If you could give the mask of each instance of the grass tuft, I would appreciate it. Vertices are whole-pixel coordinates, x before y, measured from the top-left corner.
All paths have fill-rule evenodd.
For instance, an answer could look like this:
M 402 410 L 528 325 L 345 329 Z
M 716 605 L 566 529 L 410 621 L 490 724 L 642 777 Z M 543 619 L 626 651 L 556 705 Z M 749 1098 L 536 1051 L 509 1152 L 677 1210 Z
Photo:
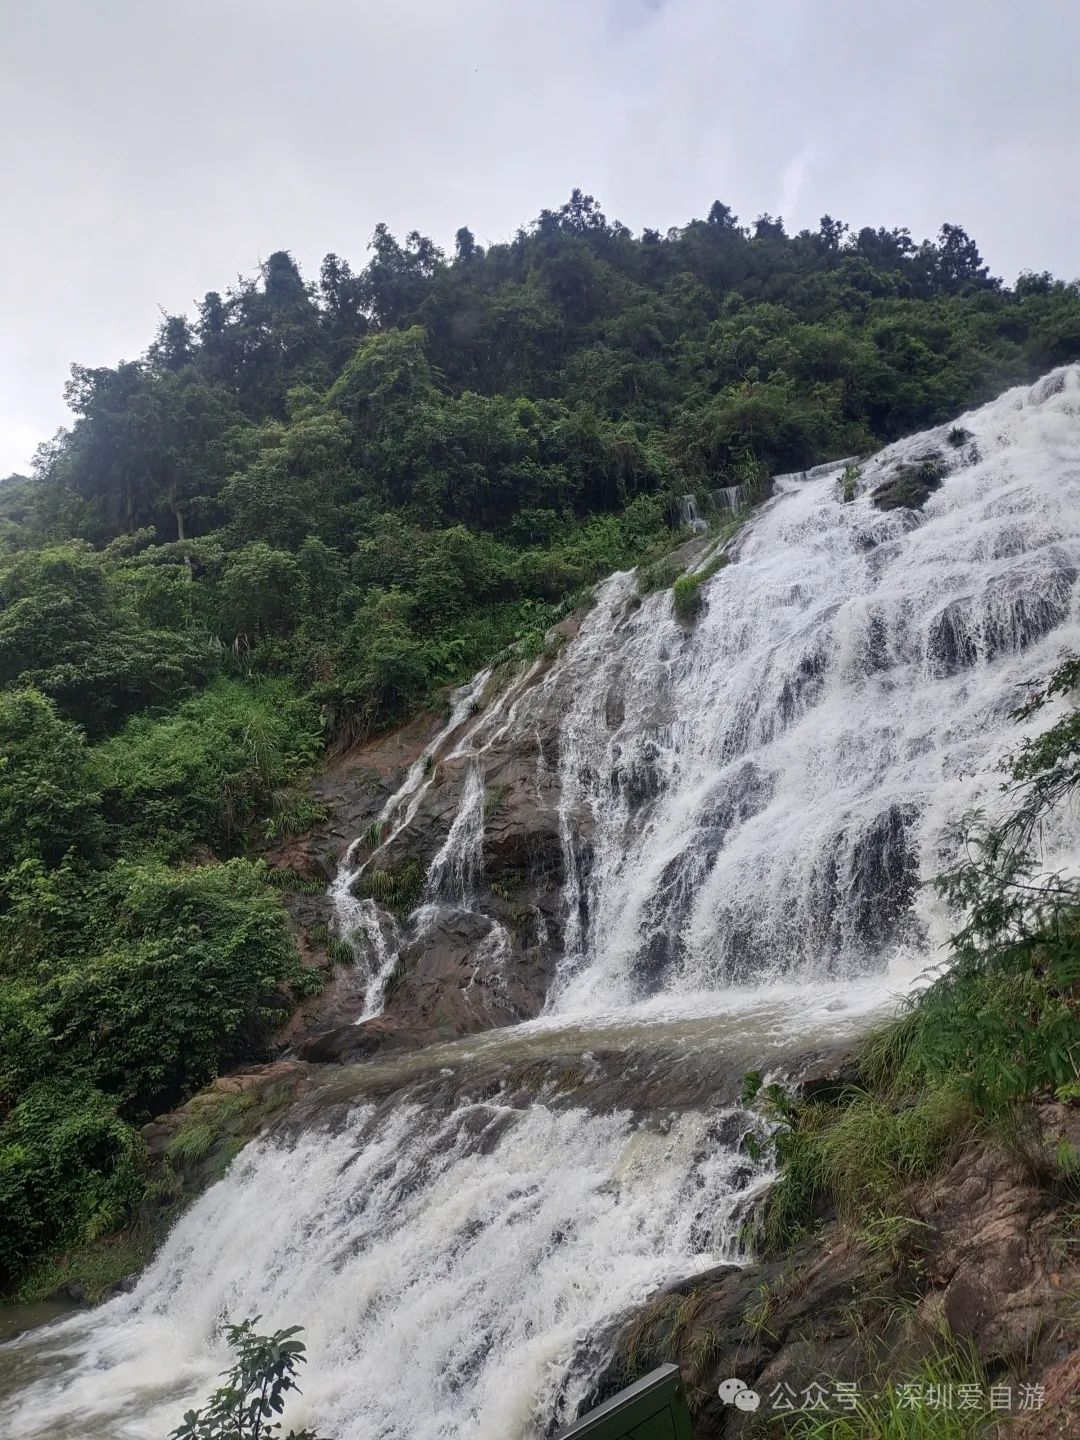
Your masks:
M 990 1405 L 992 1381 L 974 1351 L 947 1341 L 924 1359 L 920 1365 L 901 1379 L 881 1378 L 847 1393 L 842 1406 L 833 1392 L 821 1409 L 798 1413 L 781 1422 L 781 1433 L 789 1440 L 973 1440 L 1001 1422 L 1006 1414 Z

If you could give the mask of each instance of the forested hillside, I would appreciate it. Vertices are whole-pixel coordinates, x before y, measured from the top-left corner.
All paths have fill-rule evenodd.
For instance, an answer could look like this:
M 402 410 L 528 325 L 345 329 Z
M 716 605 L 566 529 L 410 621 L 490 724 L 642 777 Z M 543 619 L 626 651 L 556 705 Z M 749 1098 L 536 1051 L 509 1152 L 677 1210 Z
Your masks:
M 849 230 L 831 218 L 793 237 L 767 215 L 746 230 L 722 203 L 681 230 L 635 236 L 576 191 L 567 204 L 485 252 L 463 228 L 452 258 L 415 232 L 402 244 L 380 225 L 364 269 L 327 255 L 317 282 L 306 281 L 287 251 L 272 253 L 255 278 L 204 298 L 193 317 L 168 316 L 142 358 L 97 371 L 74 365 L 67 393 L 74 422 L 40 450 L 33 474 L 0 483 L 0 1287 L 14 1288 L 43 1254 L 102 1235 L 129 1220 L 146 1187 L 139 1125 L 239 1059 L 261 1056 L 291 997 L 316 982 L 301 968 L 277 894 L 255 856 L 265 842 L 307 829 L 315 815 L 298 782 L 324 752 L 386 726 L 508 650 L 535 652 L 551 622 L 603 573 L 661 555 L 678 537 L 678 497 L 693 491 L 706 514 L 713 489 L 853 453 L 942 420 L 1080 354 L 1080 286 L 1026 274 L 1011 290 L 989 275 L 974 242 L 955 225 L 919 245 L 905 231 Z

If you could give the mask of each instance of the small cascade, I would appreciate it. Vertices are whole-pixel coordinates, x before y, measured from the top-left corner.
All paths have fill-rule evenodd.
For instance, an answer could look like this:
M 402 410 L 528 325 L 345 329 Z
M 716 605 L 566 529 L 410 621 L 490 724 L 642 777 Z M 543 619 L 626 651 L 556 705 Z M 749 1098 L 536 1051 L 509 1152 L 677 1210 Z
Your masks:
M 474 897 L 483 866 L 483 843 L 485 808 L 485 789 L 479 765 L 476 761 L 470 767 L 461 802 L 445 841 L 429 866 L 426 879 L 426 897 L 429 902 L 450 901 L 467 908 Z
M 354 841 L 345 855 L 330 890 L 338 931 L 367 965 L 367 981 L 361 1021 L 372 1018 L 381 1011 L 385 985 L 395 965 L 402 937 L 392 917 L 371 899 L 358 897 L 355 891 L 360 878 L 378 854 L 409 826 L 434 778 L 436 757 L 471 717 L 490 678 L 490 670 L 483 670 L 453 695 L 449 718 L 413 763 L 400 787 L 387 799 L 372 829 L 375 842 L 365 860 L 355 868 L 351 863 L 357 850 L 363 846 L 364 837 Z
M 411 767 L 401 787 L 388 799 L 377 822 L 379 841 L 362 864 L 350 870 L 347 863 L 360 843 L 355 841 L 331 890 L 339 930 L 366 959 L 369 978 L 359 1024 L 382 1013 L 386 987 L 406 939 L 423 940 L 447 903 L 469 913 L 482 870 L 485 805 L 483 759 L 515 725 L 521 704 L 529 692 L 540 661 L 532 661 L 484 708 L 478 703 L 492 676 L 487 669 L 453 694 L 451 716 Z M 358 898 L 354 891 L 365 870 L 409 827 L 435 779 L 436 760 L 449 764 L 466 759 L 471 763 L 459 808 L 444 842 L 428 866 L 422 902 L 402 927 L 394 916 L 370 898 Z M 477 956 L 477 970 L 499 964 L 510 940 L 504 926 L 485 916 L 486 937 Z
M 686 494 L 678 498 L 678 512 L 680 524 L 690 529 L 695 533 L 705 533 L 708 529 L 708 522 L 701 516 L 696 497 L 692 494 Z
M 710 497 L 712 503 L 717 510 L 724 513 L 735 514 L 744 509 L 747 503 L 746 487 L 740 483 L 732 486 L 721 487 L 711 492 Z

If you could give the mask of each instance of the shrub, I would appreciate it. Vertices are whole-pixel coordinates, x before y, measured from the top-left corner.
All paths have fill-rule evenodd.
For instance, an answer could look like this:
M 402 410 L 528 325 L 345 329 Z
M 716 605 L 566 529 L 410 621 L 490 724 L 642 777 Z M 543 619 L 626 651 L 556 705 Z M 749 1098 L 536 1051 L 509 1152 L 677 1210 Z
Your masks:
M 310 765 L 321 749 L 319 717 L 313 705 L 300 699 L 284 681 L 265 681 L 255 684 L 222 679 L 166 717 L 134 717 L 119 734 L 90 751 L 90 774 L 102 793 L 104 810 L 119 844 L 154 845 L 164 858 L 179 858 L 201 843 L 225 855 L 238 849 L 245 838 L 254 838 L 253 827 L 259 817 L 285 835 L 317 818 L 314 810 L 276 800 L 279 791 Z
M 138 1133 L 120 1118 L 114 1101 L 81 1078 L 42 1080 L 27 1087 L 0 1127 L 0 1292 L 14 1285 L 30 1260 L 47 1248 L 84 1243 L 120 1226 L 130 1217 L 143 1192 L 144 1145 Z
M 90 771 L 83 734 L 75 725 L 61 717 L 54 702 L 31 689 L 0 694 L 0 874 L 18 862 L 34 858 L 49 866 L 56 865 L 71 848 L 84 857 L 94 857 L 103 835 L 98 809 L 99 796 Z
M 75 958 L 58 958 L 40 996 L 65 1063 L 123 1101 L 130 1114 L 155 1113 L 213 1078 L 224 1066 L 264 1056 L 266 1041 L 289 1007 L 288 989 L 302 993 L 318 983 L 316 974 L 302 967 L 279 896 L 265 884 L 265 866 L 238 859 L 222 864 L 176 871 L 155 863 L 120 862 L 108 875 L 96 897 L 96 929 L 106 939 L 103 948 Z
M 263 1337 L 253 1329 L 261 1317 L 257 1316 L 225 1327 L 225 1335 L 236 1359 L 232 1368 L 223 1374 L 227 1383 L 214 1392 L 204 1409 L 187 1411 L 181 1425 L 170 1434 L 169 1440 L 270 1440 L 281 1435 L 283 1422 L 274 1419 L 283 1412 L 289 1392 L 300 1393 L 296 1378 L 299 1366 L 306 1363 L 305 1346 L 296 1337 L 303 1327 L 291 1327 Z M 318 1440 L 312 1432 L 290 1430 L 282 1440 Z
M 424 867 L 416 858 L 408 860 L 393 870 L 375 868 L 364 872 L 359 881 L 360 892 L 366 897 L 373 899 L 401 916 L 409 915 L 418 905 L 423 894 L 425 879 Z
M 695 618 L 702 604 L 701 590 L 702 578 L 698 575 L 681 575 L 674 583 L 672 588 L 674 612 L 677 618 L 686 625 Z
M 932 493 L 940 488 L 945 472 L 940 463 L 935 459 L 927 459 L 916 464 L 899 466 L 892 477 L 875 488 L 872 494 L 873 504 L 880 510 L 887 511 L 898 508 L 922 509 Z

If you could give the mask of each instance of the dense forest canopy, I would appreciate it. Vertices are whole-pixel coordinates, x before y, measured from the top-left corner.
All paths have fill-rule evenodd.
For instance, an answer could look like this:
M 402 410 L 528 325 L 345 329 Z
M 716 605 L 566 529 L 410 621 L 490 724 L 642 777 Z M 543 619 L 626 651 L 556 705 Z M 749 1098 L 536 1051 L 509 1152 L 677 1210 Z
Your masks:
M 463 227 L 450 257 L 415 231 L 401 242 L 380 224 L 362 270 L 328 254 L 314 283 L 284 250 L 271 254 L 256 277 L 206 295 L 193 316 L 166 316 L 143 357 L 108 368 L 73 367 L 66 394 L 74 422 L 39 450 L 33 474 L 0 483 L 0 1287 L 16 1284 L 41 1254 L 105 1233 L 129 1218 L 144 1190 L 139 1124 L 240 1058 L 260 1055 L 290 996 L 309 986 L 257 849 L 312 822 L 311 804 L 294 785 L 327 744 L 345 743 L 389 722 L 508 649 L 533 650 L 554 618 L 604 572 L 659 554 L 677 538 L 678 497 L 754 477 L 857 452 L 951 416 L 1080 353 L 1080 286 L 1028 273 L 1011 290 L 989 275 L 974 241 L 954 224 L 918 245 L 906 230 L 850 229 L 829 217 L 794 236 L 767 214 L 745 228 L 723 203 L 679 230 L 632 234 L 579 191 L 504 243 L 483 250 Z
M 955 414 L 1006 386 L 1080 355 L 1080 288 L 1029 273 L 1011 291 L 989 275 L 974 241 L 955 224 L 917 245 L 906 230 L 851 230 L 826 214 L 817 229 L 787 236 L 782 221 L 764 214 L 746 229 L 722 202 L 682 229 L 633 235 L 578 190 L 560 210 L 546 210 L 511 242 L 482 249 L 463 227 L 451 258 L 415 231 L 402 242 L 378 225 L 363 270 L 328 254 L 316 282 L 306 281 L 287 251 L 272 253 L 257 277 L 204 297 L 193 317 L 166 316 L 143 358 L 110 368 L 73 367 L 66 394 L 75 422 L 39 450 L 34 476 L 0 486 L 0 554 L 21 554 L 0 575 L 7 617 L 0 632 L 0 684 L 29 680 L 95 735 L 143 707 L 180 698 L 220 670 L 289 675 L 322 705 L 329 726 L 349 736 L 402 712 L 430 687 L 462 675 L 544 617 L 529 608 L 551 604 L 661 535 L 676 516 L 673 495 L 713 489 L 751 465 L 784 471 L 860 450 Z M 100 656 L 97 633 L 114 649 L 89 676 L 75 656 Z

